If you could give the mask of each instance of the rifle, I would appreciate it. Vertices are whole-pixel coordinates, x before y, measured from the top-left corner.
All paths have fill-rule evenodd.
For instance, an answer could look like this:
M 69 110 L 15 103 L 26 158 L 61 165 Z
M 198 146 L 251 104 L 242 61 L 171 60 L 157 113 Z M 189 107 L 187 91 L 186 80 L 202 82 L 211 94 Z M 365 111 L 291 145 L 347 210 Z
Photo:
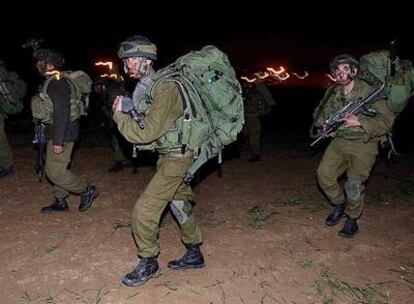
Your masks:
M 322 139 L 329 137 L 333 133 L 341 127 L 345 118 L 350 115 L 363 115 L 372 117 L 376 114 L 371 112 L 366 107 L 374 102 L 379 100 L 384 97 L 384 92 L 385 84 L 382 84 L 378 87 L 360 102 L 354 102 L 352 101 L 347 104 L 340 110 L 331 116 L 324 124 L 326 126 L 324 131 L 320 134 L 318 138 L 309 145 L 312 146 L 318 142 Z
M 35 165 L 35 170 L 38 176 L 39 180 L 39 182 L 42 182 L 42 180 L 44 173 L 44 169 L 46 154 L 46 146 L 47 144 L 45 131 L 46 125 L 40 122 L 39 121 L 36 127 L 35 135 L 33 141 L 33 143 L 35 147 L 36 152 Z
M 122 101 L 121 99 L 122 105 L 122 112 L 127 113 L 136 121 L 141 129 L 145 129 L 144 118 L 145 120 L 145 115 L 141 113 L 140 113 L 136 110 L 132 99 L 128 97 L 122 96 Z M 133 158 L 137 158 L 138 152 L 138 145 L 134 144 L 133 143 L 133 147 L 132 156 Z

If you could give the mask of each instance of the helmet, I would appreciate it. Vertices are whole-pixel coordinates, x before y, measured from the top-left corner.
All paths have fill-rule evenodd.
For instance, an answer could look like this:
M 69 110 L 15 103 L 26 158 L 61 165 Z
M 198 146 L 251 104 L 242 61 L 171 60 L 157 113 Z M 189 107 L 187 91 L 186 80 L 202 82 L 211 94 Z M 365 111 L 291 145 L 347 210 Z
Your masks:
M 149 39 L 144 36 L 139 35 L 135 35 L 127 39 L 121 43 L 118 52 L 118 57 L 121 59 L 132 57 L 143 57 L 152 60 L 157 60 L 157 49 L 155 45 Z
M 41 49 L 34 51 L 33 56 L 37 61 L 43 61 L 47 63 L 51 64 L 58 68 L 64 67 L 63 66 L 65 61 L 63 57 L 60 53 L 53 49 Z
M 333 70 L 340 64 L 349 64 L 351 68 L 355 68 L 359 69 L 359 63 L 352 55 L 346 54 L 341 54 L 336 56 L 330 61 L 329 66 L 331 70 Z

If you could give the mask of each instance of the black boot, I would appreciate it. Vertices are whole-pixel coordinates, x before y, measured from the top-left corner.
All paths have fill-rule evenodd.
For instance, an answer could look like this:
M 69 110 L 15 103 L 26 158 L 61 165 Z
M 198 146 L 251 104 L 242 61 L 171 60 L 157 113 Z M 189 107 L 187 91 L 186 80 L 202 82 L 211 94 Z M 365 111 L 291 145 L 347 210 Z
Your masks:
M 85 211 L 90 208 L 94 199 L 98 197 L 99 194 L 97 189 L 96 187 L 92 185 L 88 185 L 86 190 L 81 194 L 80 204 L 78 210 L 81 212 Z
M 67 212 L 69 209 L 67 203 L 65 199 L 59 199 L 55 198 L 55 202 L 49 205 L 42 208 L 41 209 L 41 213 L 60 212 Z
M 359 230 L 356 219 L 350 218 L 348 217 L 341 231 L 339 231 L 338 235 L 342 237 L 351 238 L 358 234 Z
M 112 166 L 108 169 L 108 172 L 118 172 L 122 170 L 125 166 L 123 162 L 124 161 L 115 161 Z
M 139 263 L 135 269 L 130 273 L 126 274 L 122 279 L 122 283 L 128 286 L 132 287 L 141 285 L 147 281 L 151 278 L 157 276 L 159 273 L 159 266 L 156 257 L 150 257 L 141 259 Z
M 251 162 L 257 162 L 261 160 L 261 156 L 258 154 L 253 154 L 249 159 L 248 157 L 248 161 Z
M 12 166 L 11 166 L 7 168 L 0 168 L 0 178 L 8 178 L 13 176 L 14 175 L 14 171 Z
M 187 244 L 189 245 L 186 245 L 187 250 L 183 257 L 177 260 L 170 261 L 168 264 L 169 268 L 178 270 L 181 269 L 197 268 L 201 268 L 205 266 L 204 259 L 200 249 L 200 245 Z
M 345 215 L 344 210 L 345 212 L 345 204 L 339 204 L 341 205 L 337 205 L 334 209 L 328 216 L 325 221 L 326 225 L 331 226 L 338 224 L 342 217 L 346 216 Z

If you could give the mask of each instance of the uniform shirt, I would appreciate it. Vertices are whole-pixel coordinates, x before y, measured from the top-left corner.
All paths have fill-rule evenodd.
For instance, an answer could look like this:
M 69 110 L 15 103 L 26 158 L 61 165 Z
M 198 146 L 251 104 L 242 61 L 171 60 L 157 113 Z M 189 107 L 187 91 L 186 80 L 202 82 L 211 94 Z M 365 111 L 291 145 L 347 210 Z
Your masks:
M 79 133 L 80 129 L 79 120 L 70 121 L 70 87 L 66 80 L 63 78 L 59 80 L 55 79 L 50 81 L 47 89 L 47 93 L 53 101 L 53 124 L 46 124 L 46 133 L 47 139 L 52 139 L 54 145 L 63 146 L 64 141 L 77 141 L 79 138 Z
M 117 123 L 120 133 L 130 142 L 138 144 L 148 144 L 156 140 L 167 133 L 175 121 L 183 115 L 184 111 L 181 96 L 175 84 L 170 82 L 162 82 L 155 87 L 153 103 L 145 117 L 144 122 L 145 128 L 141 129 L 137 123 L 127 114 L 120 112 L 115 112 L 113 119 Z
M 361 139 L 367 142 L 375 138 L 378 140 L 382 136 L 388 133 L 391 129 L 394 120 L 394 116 L 387 106 L 385 100 L 380 100 L 373 103 L 371 107 L 376 111 L 376 115 L 373 117 L 360 116 L 359 119 L 361 126 L 355 127 L 347 127 L 341 126 L 337 131 L 337 136 L 347 139 Z M 327 119 L 342 108 L 348 103 L 352 101 L 360 101 L 367 96 L 372 89 L 367 83 L 359 79 L 355 79 L 355 85 L 351 92 L 345 96 L 343 95 L 340 85 L 334 88 L 325 105 L 318 120 L 317 125 L 322 126 Z

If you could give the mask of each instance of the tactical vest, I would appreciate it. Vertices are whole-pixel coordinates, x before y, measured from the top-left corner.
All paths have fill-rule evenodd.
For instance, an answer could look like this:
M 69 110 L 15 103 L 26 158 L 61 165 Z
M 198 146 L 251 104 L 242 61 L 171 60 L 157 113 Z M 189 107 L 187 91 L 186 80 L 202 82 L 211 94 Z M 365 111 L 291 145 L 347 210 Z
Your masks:
M 371 87 L 364 81 L 356 79 L 354 89 L 346 96 L 342 95 L 340 86 L 336 86 L 331 92 L 331 95 L 329 96 L 324 108 L 323 111 L 325 118 L 329 117 L 338 111 L 351 101 L 355 102 L 359 102 L 365 98 L 369 93 Z M 341 126 L 337 131 L 337 136 L 347 139 L 363 139 L 365 133 L 362 127 L 348 128 Z
M 141 150 L 156 150 L 160 153 L 163 154 L 175 151 L 180 151 L 182 143 L 183 123 L 183 116 L 182 116 L 176 120 L 165 134 L 153 142 L 145 145 L 135 145 Z M 133 94 L 133 99 L 135 107 L 139 113 L 142 113 L 146 115 L 149 111 L 153 103 L 153 97 L 150 91 L 148 90 L 153 80 L 154 73 L 152 73 L 144 77 L 143 77 L 136 87 Z M 161 86 L 168 82 L 170 82 L 167 80 L 156 85 Z
M 87 111 L 90 89 L 92 82 L 87 74 L 82 71 L 70 71 L 66 72 L 60 72 L 59 77 L 63 78 L 69 86 L 70 90 L 69 102 L 70 104 L 70 121 L 74 121 L 78 119 L 82 116 L 87 115 Z M 56 76 L 49 76 L 41 86 L 38 93 L 32 98 L 31 102 L 32 114 L 34 118 L 46 124 L 53 124 L 53 102 L 51 98 L 47 93 L 49 84 L 53 80 L 57 79 Z M 83 84 L 80 84 L 79 80 L 80 78 Z

